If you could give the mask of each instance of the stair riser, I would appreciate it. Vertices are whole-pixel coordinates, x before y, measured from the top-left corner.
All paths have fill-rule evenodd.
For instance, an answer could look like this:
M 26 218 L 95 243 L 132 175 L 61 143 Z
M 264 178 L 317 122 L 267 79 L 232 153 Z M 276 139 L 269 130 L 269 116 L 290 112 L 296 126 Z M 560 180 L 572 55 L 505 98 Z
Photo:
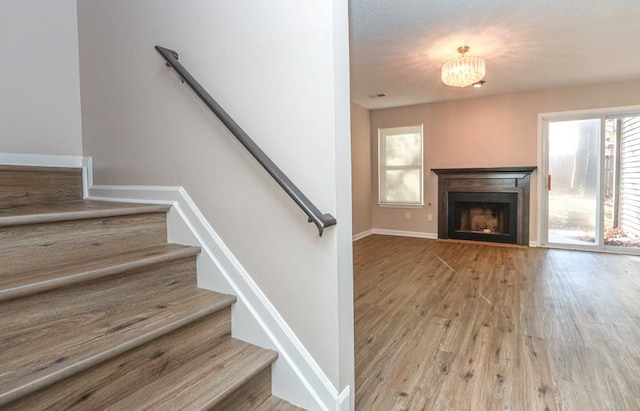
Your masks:
M 7 166 L 0 165 L 0 208 L 6 208 L 68 201 L 81 200 L 83 195 L 82 180 L 82 169 L 33 167 Z
M 12 352 L 19 353 L 23 346 L 36 344 L 37 337 L 52 333 L 67 334 L 73 338 L 83 338 L 77 333 L 85 327 L 91 327 L 98 321 L 107 322 L 109 328 L 116 330 L 125 330 L 125 325 L 130 324 L 134 328 L 136 319 L 143 318 L 163 317 L 163 312 L 168 310 L 172 302 L 196 287 L 196 268 L 195 257 L 188 257 L 171 262 L 155 265 L 105 278 L 5 302 L 0 307 L 0 327 L 3 331 L 3 337 L 0 346 L 0 358 L 4 359 L 11 358 Z M 20 321 L 16 321 L 11 318 L 20 312 Z M 111 331 L 103 330 L 104 335 Z
M 250 410 L 254 409 L 271 395 L 271 366 L 267 368 L 237 389 L 222 402 L 206 408 L 208 410 Z
M 191 324 L 74 376 L 8 405 L 2 408 L 9 410 L 68 409 L 103 409 L 113 402 L 130 394 L 149 381 L 169 373 L 182 364 L 205 352 L 226 339 L 230 337 L 230 307 Z
M 0 228 L 0 274 L 23 272 L 46 266 L 50 266 L 106 256 L 136 248 L 141 248 L 166 242 L 166 213 L 150 213 L 145 214 L 41 224 L 32 224 Z

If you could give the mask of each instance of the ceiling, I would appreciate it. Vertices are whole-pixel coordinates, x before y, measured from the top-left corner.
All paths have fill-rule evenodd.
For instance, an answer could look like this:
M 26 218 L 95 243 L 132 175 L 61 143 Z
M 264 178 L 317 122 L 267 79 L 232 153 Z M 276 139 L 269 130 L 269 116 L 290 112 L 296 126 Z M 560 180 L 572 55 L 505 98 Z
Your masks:
M 572 85 L 581 85 L 640 79 L 640 0 L 349 0 L 350 16 L 351 101 L 367 109 L 375 109 Z M 460 89 L 443 85 L 440 79 L 440 68 L 444 62 L 458 56 L 457 48 L 463 45 L 471 47 L 468 54 L 485 57 L 487 70 L 485 86 L 479 89 L 469 87 Z M 382 98 L 370 98 L 379 93 L 387 94 Z

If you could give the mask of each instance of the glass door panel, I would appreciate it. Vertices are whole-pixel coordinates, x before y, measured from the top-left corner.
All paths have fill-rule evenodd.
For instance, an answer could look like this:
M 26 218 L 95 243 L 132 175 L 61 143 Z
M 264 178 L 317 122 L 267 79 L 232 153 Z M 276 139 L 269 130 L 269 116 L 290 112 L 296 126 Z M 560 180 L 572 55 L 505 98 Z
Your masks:
M 622 116 L 624 117 L 608 118 L 605 123 L 605 132 L 604 193 L 604 218 L 603 235 L 604 245 L 610 247 L 623 247 L 627 249 L 640 249 L 640 116 Z
M 548 171 L 549 175 L 547 183 L 548 195 L 548 224 L 547 239 L 549 243 L 583 246 L 592 246 L 599 245 L 598 215 L 599 203 L 600 147 L 601 119 L 587 119 L 583 120 L 549 122 L 548 127 Z

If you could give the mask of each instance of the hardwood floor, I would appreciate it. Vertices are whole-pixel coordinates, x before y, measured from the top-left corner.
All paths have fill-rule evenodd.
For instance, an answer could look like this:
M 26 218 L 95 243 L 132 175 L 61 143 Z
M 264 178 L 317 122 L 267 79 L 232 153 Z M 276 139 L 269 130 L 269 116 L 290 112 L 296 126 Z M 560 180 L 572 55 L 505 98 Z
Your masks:
M 640 257 L 532 248 L 511 248 L 386 236 L 370 236 L 354 243 L 356 363 L 356 410 L 640 410 Z

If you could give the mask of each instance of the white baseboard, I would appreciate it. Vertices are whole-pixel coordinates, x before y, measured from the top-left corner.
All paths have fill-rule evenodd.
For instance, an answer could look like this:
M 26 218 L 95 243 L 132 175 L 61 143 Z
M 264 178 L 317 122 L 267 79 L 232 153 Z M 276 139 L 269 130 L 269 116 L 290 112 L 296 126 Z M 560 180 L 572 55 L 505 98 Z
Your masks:
M 168 241 L 201 246 L 202 252 L 198 258 L 198 286 L 236 295 L 238 299 L 232 310 L 232 335 L 253 344 L 276 350 L 280 356 L 272 368 L 272 385 L 274 394 L 292 403 L 310 410 L 349 410 L 351 390 L 348 386 L 340 394 L 275 308 L 206 220 L 183 188 L 179 187 L 111 186 L 92 186 L 88 191 L 88 199 L 145 203 L 161 203 L 174 205 L 168 216 Z
M 351 409 L 351 393 L 350 386 L 347 386 L 338 397 L 338 408 L 336 408 L 340 411 L 350 411 Z
M 371 229 L 352 235 L 352 241 L 356 241 L 360 239 L 364 238 L 373 234 L 373 229 Z
M 365 232 L 354 235 L 354 242 L 358 239 L 366 237 L 373 234 L 386 235 L 397 236 L 412 237 L 432 239 L 438 239 L 437 233 L 416 232 L 412 231 L 391 230 L 385 229 L 380 229 L 374 228 Z M 541 247 L 540 243 L 537 241 L 530 241 L 529 244 L 530 247 Z
M 411 237 L 431 239 L 438 239 L 437 233 L 418 232 L 412 231 L 391 230 L 387 229 L 382 229 L 374 228 L 372 230 L 372 234 L 386 235 L 397 236 Z
M 81 168 L 83 164 L 84 157 L 80 156 L 54 155 L 35 154 L 13 153 L 0 153 L 0 164 L 7 165 L 46 167 L 58 167 Z

